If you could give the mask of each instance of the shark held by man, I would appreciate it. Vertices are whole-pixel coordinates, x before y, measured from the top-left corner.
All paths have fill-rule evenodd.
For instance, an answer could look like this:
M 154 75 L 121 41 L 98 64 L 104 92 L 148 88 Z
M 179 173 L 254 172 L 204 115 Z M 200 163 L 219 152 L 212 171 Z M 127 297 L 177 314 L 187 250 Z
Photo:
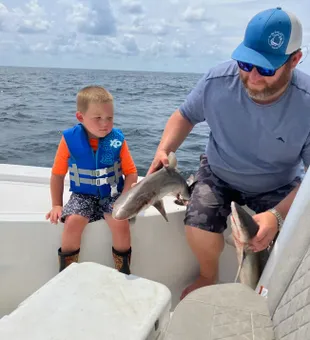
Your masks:
M 193 181 L 192 176 L 186 181 L 176 168 L 177 164 L 176 155 L 171 151 L 168 156 L 169 165 L 158 170 L 145 177 L 116 200 L 113 207 L 112 216 L 114 219 L 121 220 L 134 218 L 139 212 L 153 205 L 161 214 L 168 223 L 168 220 L 162 198 L 167 195 L 171 194 L 179 198 L 182 202 L 189 200 L 190 196 L 190 191 L 189 187 Z

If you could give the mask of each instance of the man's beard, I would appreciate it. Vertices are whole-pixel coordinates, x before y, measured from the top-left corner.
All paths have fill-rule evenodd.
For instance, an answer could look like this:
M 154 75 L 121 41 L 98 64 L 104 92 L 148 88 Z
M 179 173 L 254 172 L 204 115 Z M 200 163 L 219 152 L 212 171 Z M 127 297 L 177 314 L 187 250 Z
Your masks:
M 278 92 L 288 84 L 291 78 L 291 69 L 289 65 L 285 65 L 285 68 L 281 76 L 275 84 L 269 85 L 265 84 L 265 87 L 261 90 L 254 90 L 249 88 L 247 84 L 247 80 L 243 79 L 241 74 L 241 79 L 248 94 L 253 100 L 262 100 L 260 101 L 266 100 L 271 97 L 278 93 Z

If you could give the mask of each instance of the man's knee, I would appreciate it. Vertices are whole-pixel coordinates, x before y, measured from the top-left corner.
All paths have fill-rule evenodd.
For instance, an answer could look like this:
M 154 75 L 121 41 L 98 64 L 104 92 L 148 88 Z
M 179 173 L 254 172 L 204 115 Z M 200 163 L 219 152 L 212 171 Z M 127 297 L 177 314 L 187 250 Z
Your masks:
M 195 252 L 199 252 L 206 261 L 209 259 L 217 259 L 220 255 L 224 247 L 224 238 L 223 233 L 209 231 L 188 225 L 186 225 L 185 228 L 186 235 L 188 242 L 193 250 L 195 250 Z

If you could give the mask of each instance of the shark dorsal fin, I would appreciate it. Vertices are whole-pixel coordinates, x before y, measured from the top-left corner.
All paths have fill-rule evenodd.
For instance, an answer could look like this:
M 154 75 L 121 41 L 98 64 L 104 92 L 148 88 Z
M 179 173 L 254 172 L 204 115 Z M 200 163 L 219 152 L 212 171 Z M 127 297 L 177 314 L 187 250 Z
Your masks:
M 174 152 L 170 152 L 168 156 L 169 166 L 167 166 L 171 169 L 176 169 L 177 165 L 177 160 Z

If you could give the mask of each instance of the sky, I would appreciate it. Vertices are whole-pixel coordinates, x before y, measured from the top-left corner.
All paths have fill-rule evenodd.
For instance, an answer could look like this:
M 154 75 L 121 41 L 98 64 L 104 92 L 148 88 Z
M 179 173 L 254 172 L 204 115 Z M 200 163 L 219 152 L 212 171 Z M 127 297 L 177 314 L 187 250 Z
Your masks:
M 304 29 L 303 41 L 304 61 L 299 67 L 310 73 L 310 58 L 307 54 L 307 47 L 310 47 L 310 0 L 193 0 L 189 1 L 185 0 L 0 0 L 0 65 L 12 66 L 51 67 L 95 69 L 139 70 L 173 72 L 195 72 L 202 73 L 219 62 L 230 59 L 232 50 L 242 41 L 245 28 L 249 20 L 259 11 L 279 6 L 296 14 L 301 21 Z

